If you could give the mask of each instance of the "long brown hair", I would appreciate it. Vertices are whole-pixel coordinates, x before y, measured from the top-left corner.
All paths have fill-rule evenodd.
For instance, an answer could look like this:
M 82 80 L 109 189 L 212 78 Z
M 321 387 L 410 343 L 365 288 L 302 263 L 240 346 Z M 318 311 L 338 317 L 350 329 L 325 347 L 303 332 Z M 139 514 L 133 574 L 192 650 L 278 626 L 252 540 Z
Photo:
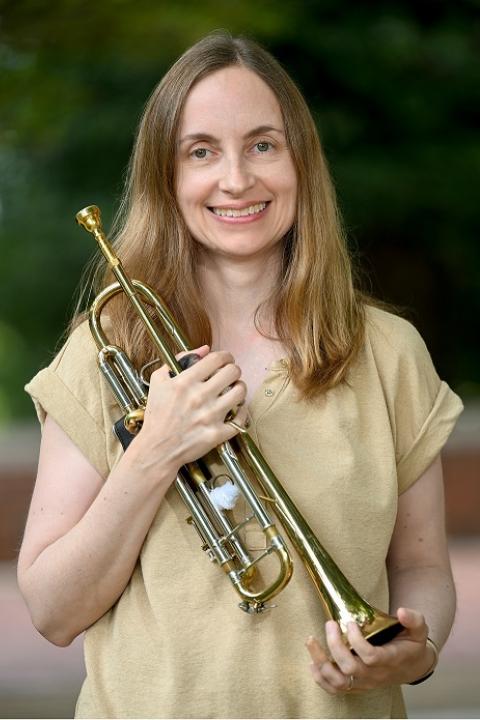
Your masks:
M 155 88 L 145 108 L 139 127 L 130 165 L 127 185 L 113 231 L 114 245 L 128 273 L 152 286 L 160 293 L 195 347 L 211 342 L 211 329 L 195 274 L 196 246 L 179 211 L 175 195 L 175 173 L 178 129 L 185 100 L 193 85 L 211 73 L 233 65 L 241 65 L 255 72 L 275 93 L 282 111 L 288 146 L 297 172 L 298 184 L 297 210 L 294 225 L 284 239 L 283 265 L 273 300 L 277 336 L 287 349 L 290 376 L 304 398 L 311 398 L 342 381 L 363 342 L 365 320 L 363 296 L 355 290 L 352 269 L 332 184 L 315 125 L 304 99 L 290 77 L 270 54 L 249 39 L 232 37 L 224 31 L 210 34 L 184 53 Z M 150 360 L 153 351 L 139 320 L 123 299 L 117 299 L 109 311 L 116 342 L 125 348 L 138 367 Z M 112 280 L 110 273 L 104 270 L 98 284 L 102 287 Z

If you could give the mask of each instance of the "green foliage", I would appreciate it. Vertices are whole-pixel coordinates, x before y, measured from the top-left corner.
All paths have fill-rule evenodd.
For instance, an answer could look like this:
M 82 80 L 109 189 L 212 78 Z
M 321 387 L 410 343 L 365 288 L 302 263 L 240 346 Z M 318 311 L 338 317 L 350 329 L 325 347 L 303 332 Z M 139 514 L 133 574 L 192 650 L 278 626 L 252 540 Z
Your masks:
M 32 411 L 20 388 L 39 366 L 49 361 L 73 307 L 72 297 L 85 264 L 93 252 L 92 242 L 72 221 L 77 210 L 93 201 L 102 206 L 107 228 L 117 204 L 139 114 L 151 90 L 176 57 L 196 40 L 217 27 L 257 38 L 284 64 L 304 92 L 315 115 L 335 179 L 352 246 L 371 278 L 373 290 L 388 300 L 415 310 L 411 315 L 426 338 L 442 375 L 465 394 L 480 392 L 480 379 L 470 324 L 479 315 L 480 253 L 477 240 L 480 163 L 479 2 L 365 2 L 236 0 L 193 2 L 105 0 L 96 4 L 75 0 L 1 2 L 0 7 L 0 102 L 2 117 L 0 132 L 0 232 L 2 259 L 0 271 L 0 417 L 20 416 Z

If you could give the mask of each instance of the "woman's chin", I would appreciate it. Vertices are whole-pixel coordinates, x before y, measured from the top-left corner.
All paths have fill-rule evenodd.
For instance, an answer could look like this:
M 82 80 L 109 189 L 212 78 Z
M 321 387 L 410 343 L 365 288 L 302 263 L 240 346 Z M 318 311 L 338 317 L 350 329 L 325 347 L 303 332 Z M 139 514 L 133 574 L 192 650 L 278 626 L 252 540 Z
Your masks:
M 208 240 L 198 240 L 199 244 L 202 246 L 205 253 L 213 256 L 237 258 L 239 260 L 243 260 L 251 258 L 262 258 L 269 257 L 276 254 L 280 249 L 280 244 L 278 238 L 264 237 L 260 237 L 256 234 L 249 237 L 247 233 L 235 233 L 234 237 L 232 233 L 227 237 L 216 237 L 211 235 Z

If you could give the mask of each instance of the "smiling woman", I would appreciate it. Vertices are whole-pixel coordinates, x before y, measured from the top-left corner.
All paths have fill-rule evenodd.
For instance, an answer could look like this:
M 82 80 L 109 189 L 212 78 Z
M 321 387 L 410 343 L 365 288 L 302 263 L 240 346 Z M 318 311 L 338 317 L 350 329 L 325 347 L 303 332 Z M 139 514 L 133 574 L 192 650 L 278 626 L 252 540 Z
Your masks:
M 254 42 L 215 32 L 192 47 L 175 63 L 151 95 L 140 123 L 125 194 L 114 232 L 114 246 L 130 277 L 146 282 L 161 295 L 191 339 L 199 360 L 173 379 L 165 366 L 151 373 L 143 427 L 124 452 L 110 430 L 121 414 L 97 370 L 96 350 L 82 313 L 75 317 L 69 339 L 55 360 L 27 385 L 44 425 L 38 475 L 19 561 L 19 582 L 36 626 L 52 642 L 64 646 L 84 630 L 87 676 L 78 701 L 76 717 L 233 718 L 403 717 L 401 686 L 428 678 L 451 627 L 455 602 L 445 537 L 440 452 L 461 410 L 461 402 L 437 375 L 422 339 L 409 323 L 381 309 L 356 289 L 332 186 L 315 126 L 301 93 L 278 63 Z M 403 632 L 378 648 L 366 641 L 357 625 L 328 621 L 301 563 L 272 611 L 260 614 L 239 613 L 223 575 L 199 555 L 198 542 L 185 522 L 185 508 L 171 486 L 181 469 L 235 435 L 248 417 L 250 433 L 318 538 L 365 599 L 397 617 Z M 156 356 L 143 325 L 124 297 L 117 296 L 107 306 L 111 334 L 141 368 Z M 249 551 L 262 553 L 266 546 L 238 503 L 230 512 Z M 97 274 L 99 290 L 112 281 L 111 272 L 100 264 Z M 236 426 L 226 419 L 237 407 Z
M 306 104 L 294 83 L 273 57 L 252 42 L 215 33 L 194 46 L 178 60 L 151 95 L 139 127 L 128 187 L 116 225 L 114 244 L 130 276 L 141 277 L 161 293 L 182 327 L 187 328 L 192 344 L 230 348 L 241 361 L 237 342 L 239 324 L 250 325 L 252 315 L 261 332 L 276 339 L 262 365 L 287 354 L 292 365 L 294 382 L 305 397 L 313 397 L 342 380 L 363 342 L 364 302 L 354 288 L 350 263 L 331 181 L 314 122 Z M 225 278 L 212 303 L 201 277 L 206 262 L 214 262 L 214 255 L 206 256 L 204 242 L 218 244 L 217 260 L 227 235 L 227 223 L 237 247 L 237 257 L 245 262 L 258 251 L 254 297 L 237 296 L 234 303 L 243 309 L 234 319 L 235 330 L 225 337 L 226 324 L 223 317 L 214 319 L 215 308 L 230 301 L 233 277 Z M 111 311 L 117 339 L 140 366 L 153 358 L 151 344 L 127 302 L 119 298 Z M 216 220 L 227 212 L 264 202 L 267 206 L 255 222 Z M 260 262 L 262 245 L 266 253 L 280 240 L 271 263 Z M 101 285 L 112 280 L 108 272 Z M 258 336 L 253 328 L 249 341 Z

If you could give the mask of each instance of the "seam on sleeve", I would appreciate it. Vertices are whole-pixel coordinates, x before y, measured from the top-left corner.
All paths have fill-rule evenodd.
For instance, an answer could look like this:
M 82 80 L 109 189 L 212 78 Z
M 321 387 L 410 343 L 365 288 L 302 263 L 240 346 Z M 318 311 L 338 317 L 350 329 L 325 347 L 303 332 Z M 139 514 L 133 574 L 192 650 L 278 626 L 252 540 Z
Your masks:
M 441 382 L 439 390 L 432 408 L 410 448 L 397 463 L 398 489 L 399 495 L 409 488 L 425 471 L 439 453 L 446 442 L 463 408 L 462 401 L 449 387 L 445 382 Z
M 34 380 L 25 387 L 26 391 L 30 394 L 35 404 L 40 422 L 44 421 L 46 413 L 50 415 L 62 428 L 104 479 L 107 477 L 109 471 L 105 449 L 105 431 L 78 400 L 59 376 L 48 367 L 38 374 Z M 99 432 L 103 439 L 100 451 L 98 440 Z

